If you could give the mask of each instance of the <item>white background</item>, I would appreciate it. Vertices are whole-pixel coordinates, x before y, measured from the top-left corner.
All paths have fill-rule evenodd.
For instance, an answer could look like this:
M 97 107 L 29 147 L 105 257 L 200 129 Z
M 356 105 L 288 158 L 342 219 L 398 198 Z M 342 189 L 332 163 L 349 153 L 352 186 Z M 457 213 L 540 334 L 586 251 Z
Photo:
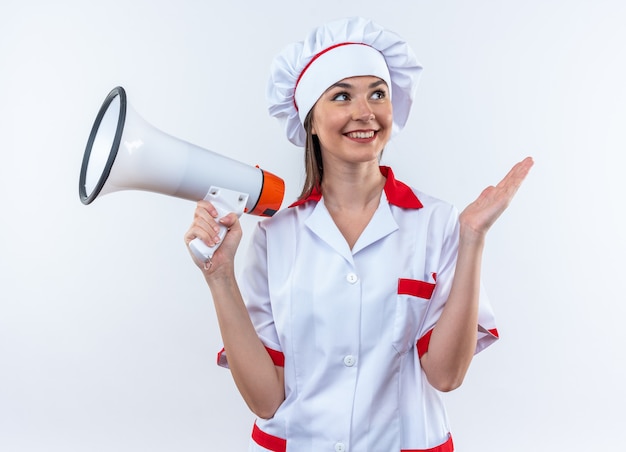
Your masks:
M 77 187 L 82 154 L 95 115 L 110 88 L 123 84 L 133 107 L 150 123 L 172 135 L 281 175 L 287 183 L 286 204 L 297 196 L 303 176 L 301 151 L 288 143 L 279 124 L 267 115 L 264 95 L 270 59 L 288 43 L 302 38 L 312 27 L 332 19 L 356 14 L 370 17 L 407 38 L 425 67 L 409 126 L 387 147 L 385 158 L 400 179 L 463 208 L 486 186 L 497 182 L 515 162 L 531 154 L 537 163 L 508 211 L 491 231 L 486 252 L 483 277 L 498 315 L 501 341 L 477 357 L 463 386 L 447 397 L 457 450 L 464 452 L 616 450 L 625 440 L 625 286 L 624 153 L 626 149 L 626 3 L 619 0 L 435 1 L 278 1 L 110 0 L 106 2 L 2 0 L 0 13 L 0 450 L 4 452 L 245 451 L 253 420 L 227 372 L 214 364 L 221 343 L 208 288 L 189 258 L 182 239 L 195 207 L 192 202 L 145 192 L 130 191 L 106 195 L 88 206 L 80 204 Z M 245 217 L 244 226 L 248 233 L 257 218 Z

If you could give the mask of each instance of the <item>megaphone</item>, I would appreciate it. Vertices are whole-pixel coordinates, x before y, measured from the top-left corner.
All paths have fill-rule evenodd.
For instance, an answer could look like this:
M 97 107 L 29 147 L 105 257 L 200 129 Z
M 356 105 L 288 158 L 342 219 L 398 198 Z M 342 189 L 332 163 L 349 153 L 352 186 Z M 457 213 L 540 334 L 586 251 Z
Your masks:
M 284 181 L 274 174 L 243 163 L 171 136 L 152 126 L 136 113 L 127 101 L 126 91 L 119 85 L 109 93 L 101 106 L 91 130 L 82 161 L 79 184 L 79 195 L 83 204 L 88 205 L 99 196 L 120 190 L 142 190 L 176 197 L 196 202 L 203 199 L 210 200 L 216 208 L 220 217 L 234 211 L 239 217 L 243 212 L 261 216 L 272 216 L 281 206 L 284 194 Z M 202 262 L 208 262 L 218 246 L 208 247 L 197 237 L 190 244 L 191 251 Z M 219 234 L 222 239 L 228 230 L 222 226 Z

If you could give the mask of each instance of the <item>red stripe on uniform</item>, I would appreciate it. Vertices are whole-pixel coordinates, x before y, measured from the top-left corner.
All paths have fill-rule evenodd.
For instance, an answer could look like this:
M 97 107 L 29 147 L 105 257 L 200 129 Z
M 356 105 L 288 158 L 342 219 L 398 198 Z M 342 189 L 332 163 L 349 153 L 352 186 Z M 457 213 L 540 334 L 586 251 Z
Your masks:
M 402 449 L 401 452 L 453 452 L 454 448 L 452 438 L 450 434 L 448 434 L 448 440 L 444 443 L 440 445 L 433 448 L 425 449 Z
M 267 347 L 265 347 L 268 353 L 274 364 L 275 365 L 280 367 L 284 367 L 285 359 L 284 355 L 282 352 L 271 349 Z
M 435 286 L 435 284 L 413 279 L 408 279 L 398 278 L 398 294 L 403 295 L 409 295 L 414 296 L 425 299 L 431 299 Z
M 258 427 L 255 422 L 252 433 L 252 439 L 259 445 L 273 452 L 286 452 L 287 440 L 274 436 L 262 431 Z
M 417 345 L 418 357 L 421 359 L 424 354 L 428 351 L 430 341 L 433 330 L 434 329 L 431 329 L 425 334 L 420 338 L 418 340 L 416 344 Z

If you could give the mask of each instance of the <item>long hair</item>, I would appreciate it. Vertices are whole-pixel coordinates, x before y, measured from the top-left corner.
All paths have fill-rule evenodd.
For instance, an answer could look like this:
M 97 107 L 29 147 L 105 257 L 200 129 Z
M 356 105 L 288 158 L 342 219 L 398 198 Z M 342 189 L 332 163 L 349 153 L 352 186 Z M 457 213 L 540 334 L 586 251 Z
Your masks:
M 311 133 L 312 127 L 313 108 L 306 116 L 303 126 L 306 132 L 305 153 L 304 158 L 305 162 L 305 179 L 302 191 L 298 199 L 301 200 L 307 198 L 315 188 L 320 190 L 323 176 L 323 163 L 320 144 L 317 136 Z

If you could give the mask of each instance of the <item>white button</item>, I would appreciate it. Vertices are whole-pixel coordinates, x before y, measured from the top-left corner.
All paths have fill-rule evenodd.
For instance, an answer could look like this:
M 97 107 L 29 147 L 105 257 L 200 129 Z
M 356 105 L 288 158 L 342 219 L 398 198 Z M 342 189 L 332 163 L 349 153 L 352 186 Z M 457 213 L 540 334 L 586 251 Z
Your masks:
M 344 357 L 344 362 L 345 366 L 350 367 L 354 366 L 356 362 L 356 358 L 352 355 L 348 355 Z
M 347 450 L 345 444 L 340 442 L 339 442 L 335 444 L 335 451 L 338 452 L 344 452 Z
M 353 273 L 349 273 L 346 277 L 346 279 L 349 283 L 353 284 L 357 282 L 358 281 L 358 277 L 357 275 Z

